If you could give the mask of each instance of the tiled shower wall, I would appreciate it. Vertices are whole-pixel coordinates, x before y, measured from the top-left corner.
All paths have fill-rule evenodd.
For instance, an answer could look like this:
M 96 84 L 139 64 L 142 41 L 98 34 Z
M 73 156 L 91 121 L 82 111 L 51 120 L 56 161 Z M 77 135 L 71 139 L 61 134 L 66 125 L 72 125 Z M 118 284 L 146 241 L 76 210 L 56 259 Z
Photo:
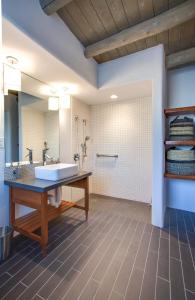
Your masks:
M 92 192 L 98 194 L 150 203 L 151 201 L 152 177 L 152 97 L 147 97 L 132 100 L 92 106 L 91 111 L 91 117 L 93 144 L 93 165 Z M 104 154 L 119 154 L 118 159 L 112 158 L 97 158 L 95 153 Z

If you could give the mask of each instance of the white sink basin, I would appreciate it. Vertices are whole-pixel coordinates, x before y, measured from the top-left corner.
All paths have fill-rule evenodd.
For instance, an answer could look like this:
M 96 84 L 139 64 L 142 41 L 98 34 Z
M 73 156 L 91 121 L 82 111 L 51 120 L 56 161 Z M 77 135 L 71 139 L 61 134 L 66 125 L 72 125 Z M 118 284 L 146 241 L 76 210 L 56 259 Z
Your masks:
M 39 179 L 47 180 L 56 181 L 70 177 L 78 174 L 78 165 L 74 164 L 68 164 L 61 163 L 57 164 L 53 164 L 51 165 L 41 166 L 35 167 L 35 177 Z

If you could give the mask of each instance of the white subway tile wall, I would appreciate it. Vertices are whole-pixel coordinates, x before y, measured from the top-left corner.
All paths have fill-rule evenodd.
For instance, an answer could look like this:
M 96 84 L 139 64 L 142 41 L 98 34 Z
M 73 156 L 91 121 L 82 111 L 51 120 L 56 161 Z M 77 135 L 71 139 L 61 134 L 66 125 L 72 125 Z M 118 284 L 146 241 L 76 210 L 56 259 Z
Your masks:
M 152 176 L 152 97 L 145 97 L 131 100 L 92 106 L 91 115 L 91 119 L 93 143 L 93 166 L 92 189 L 93 193 L 150 203 L 151 202 Z M 110 154 L 119 154 L 118 159 L 110 158 L 97 158 L 95 153 Z

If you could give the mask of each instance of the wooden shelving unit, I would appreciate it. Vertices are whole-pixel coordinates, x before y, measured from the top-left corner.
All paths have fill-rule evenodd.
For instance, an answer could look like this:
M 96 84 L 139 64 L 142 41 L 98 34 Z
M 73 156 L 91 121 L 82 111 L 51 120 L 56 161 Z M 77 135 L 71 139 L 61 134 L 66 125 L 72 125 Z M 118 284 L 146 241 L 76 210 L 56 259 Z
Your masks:
M 178 175 L 167 173 L 166 172 L 164 176 L 167 178 L 172 179 L 176 179 L 191 180 L 195 180 L 195 175 Z
M 175 108 L 165 109 L 164 111 L 165 115 L 167 118 L 172 116 L 183 115 L 188 115 L 190 114 L 195 115 L 195 106 L 191 106 L 189 107 L 185 107 Z M 195 140 L 183 140 L 175 141 L 165 140 L 164 144 L 166 145 L 164 146 L 195 146 Z M 165 173 L 165 177 L 170 179 L 174 179 L 191 180 L 195 180 L 195 175 L 177 175 L 175 174 Z
M 26 231 L 33 232 L 37 229 L 41 227 L 41 212 L 38 210 L 21 217 L 17 219 L 13 225 L 13 226 L 17 231 L 20 227 L 21 228 Z M 50 205 L 48 205 L 48 221 L 52 221 L 53 220 L 59 216 L 67 210 L 76 205 L 74 204 L 76 203 L 66 201 L 62 201 L 60 206 L 57 208 L 54 207 Z
M 170 146 L 184 146 L 182 145 L 187 146 L 195 146 L 195 140 L 188 140 L 184 141 L 186 140 L 174 141 L 166 140 L 165 143 L 165 145 Z
M 165 116 L 168 116 L 166 117 L 171 116 L 182 115 L 195 114 L 195 106 L 191 106 L 189 107 L 174 108 L 166 109 L 164 110 Z

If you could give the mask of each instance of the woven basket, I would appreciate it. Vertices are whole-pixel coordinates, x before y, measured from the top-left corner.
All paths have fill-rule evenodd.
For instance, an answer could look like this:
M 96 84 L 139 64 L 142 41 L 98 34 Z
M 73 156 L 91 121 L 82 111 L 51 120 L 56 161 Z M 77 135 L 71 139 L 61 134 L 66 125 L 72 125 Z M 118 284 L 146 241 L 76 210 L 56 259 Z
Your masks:
M 194 131 L 193 128 L 189 129 L 185 128 L 186 129 L 181 128 L 183 129 L 179 128 L 171 128 L 169 131 L 169 135 L 194 135 Z
M 178 135 L 174 136 L 173 135 L 169 136 L 169 139 L 172 141 L 178 141 L 185 140 L 183 141 L 192 140 L 194 139 L 194 135 L 186 135 L 188 136 L 184 135 Z
M 166 164 L 166 168 L 168 173 L 179 175 L 195 175 L 195 161 L 193 162 L 183 162 L 167 161 Z
M 169 139 L 172 140 L 178 140 L 182 139 L 183 140 L 187 140 L 194 139 L 195 134 L 195 130 L 193 120 L 192 118 L 185 117 L 180 119 L 178 115 L 170 124 L 169 131 Z
M 175 149 L 171 149 L 167 151 L 167 160 L 178 161 L 178 162 L 181 161 L 195 161 L 195 150 L 181 150 Z

